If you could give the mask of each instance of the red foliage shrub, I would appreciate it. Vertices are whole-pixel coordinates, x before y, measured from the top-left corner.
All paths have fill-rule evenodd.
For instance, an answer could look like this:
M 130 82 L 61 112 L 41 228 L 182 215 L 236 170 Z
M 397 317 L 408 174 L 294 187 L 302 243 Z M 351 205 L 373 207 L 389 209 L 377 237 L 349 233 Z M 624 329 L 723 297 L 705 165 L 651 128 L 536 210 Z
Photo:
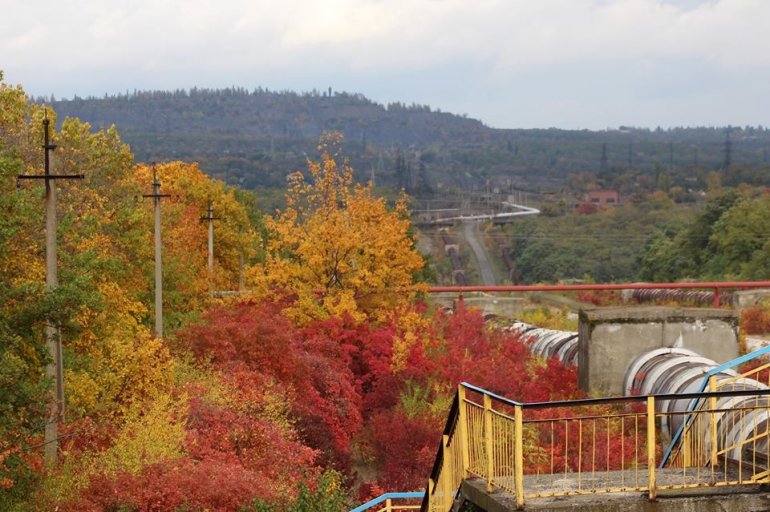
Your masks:
M 140 474 L 121 473 L 113 478 L 103 475 L 93 478 L 88 488 L 75 499 L 63 505 L 59 510 L 77 512 L 99 512 L 107 510 L 129 510 L 139 512 L 155 512 L 185 509 L 193 510 L 232 511 L 247 505 L 256 497 L 271 501 L 279 498 L 271 481 L 260 474 L 248 470 L 237 462 L 210 458 L 200 461 L 189 458 L 183 458 L 146 467 Z
M 759 306 L 753 306 L 743 310 L 741 314 L 741 326 L 747 334 L 761 334 L 770 333 L 770 311 L 763 307 Z
M 339 342 L 318 331 L 307 329 L 302 332 L 301 346 L 303 350 L 303 362 L 306 369 L 306 382 L 297 383 L 298 393 L 292 409 L 300 421 L 299 427 L 303 438 L 312 446 L 322 450 L 322 463 L 344 470 L 350 469 L 350 444 L 353 437 L 361 430 L 363 423 L 361 412 L 361 397 L 357 389 L 355 377 L 350 369 L 350 352 L 355 351 L 356 347 Z
M 599 206 L 595 204 L 591 203 L 582 203 L 574 210 L 579 214 L 589 215 L 597 213 L 599 210 Z
M 268 481 L 289 480 L 297 480 L 313 469 L 316 455 L 313 450 L 294 439 L 291 432 L 269 420 L 240 413 L 232 409 L 207 404 L 198 399 L 192 399 L 190 403 L 186 449 L 191 458 L 201 461 L 214 460 L 237 462 L 248 470 L 256 472 Z
M 236 361 L 246 363 L 249 368 L 271 375 L 280 381 L 291 381 L 296 379 L 303 369 L 299 367 L 295 327 L 281 313 L 280 306 L 271 302 L 254 303 L 246 302 L 217 308 L 205 313 L 202 324 L 194 325 L 179 333 L 181 337 L 199 358 L 210 358 L 213 363 L 224 366 Z
M 578 397 L 576 371 L 552 359 L 543 364 L 532 359 L 526 343 L 513 334 L 487 328 L 479 312 L 459 308 L 453 315 L 435 314 L 432 327 L 422 327 L 409 347 L 404 364 L 393 369 L 393 346 L 398 331 L 396 318 L 391 325 L 377 326 L 358 324 L 350 318 L 332 318 L 297 329 L 281 315 L 278 305 L 248 303 L 213 311 L 204 318 L 206 323 L 189 329 L 179 335 L 201 359 L 210 358 L 216 366 L 226 371 L 227 378 L 251 406 L 231 410 L 195 400 L 191 401 L 188 447 L 191 458 L 201 462 L 218 461 L 223 467 L 231 463 L 250 473 L 269 479 L 271 469 L 284 476 L 294 474 L 290 465 L 308 468 L 312 463 L 312 452 L 297 441 L 319 450 L 317 462 L 344 470 L 350 470 L 352 446 L 357 443 L 361 451 L 378 462 L 379 477 L 366 488 L 390 490 L 422 489 L 436 452 L 446 411 L 436 410 L 434 404 L 443 403 L 459 382 L 466 381 L 520 401 L 543 401 Z M 271 423 L 245 411 L 259 409 L 262 398 L 260 389 L 271 383 L 284 389 L 300 440 L 289 439 Z M 289 463 L 270 469 L 258 456 L 272 449 L 276 454 L 297 453 L 284 459 Z M 568 453 L 560 456 L 571 465 Z
M 576 369 L 565 366 L 555 359 L 548 361 L 544 368 L 535 364 L 526 342 L 517 335 L 502 331 L 487 329 L 479 312 L 474 310 L 460 310 L 446 319 L 442 329 L 446 344 L 445 353 L 438 358 L 441 378 L 451 386 L 466 381 L 498 394 L 526 402 L 573 398 L 579 396 Z
M 189 328 L 179 334 L 180 339 L 189 345 L 200 359 L 210 358 L 214 365 L 224 370 L 258 401 L 258 392 L 254 391 L 267 382 L 274 382 L 285 390 L 291 399 L 289 407 L 303 441 L 313 448 L 321 449 L 320 462 L 344 470 L 350 467 L 350 441 L 362 427 L 360 384 L 351 369 L 354 356 L 366 342 L 367 328 L 353 325 L 352 321 L 336 319 L 317 323 L 300 331 L 282 315 L 280 305 L 269 302 L 248 302 L 213 310 L 204 316 L 204 323 Z
M 757 371 L 753 371 L 768 363 L 767 359 L 763 358 L 760 360 L 753 360 L 741 365 L 739 372 L 741 374 L 749 374 L 748 377 L 757 380 L 762 383 L 770 386 L 770 369 L 766 368 Z
M 441 430 L 446 417 L 432 415 L 427 412 L 415 417 L 409 417 L 399 406 L 392 410 L 382 411 L 373 417 L 369 427 L 372 435 L 372 446 L 380 463 L 381 474 L 378 480 L 378 486 L 389 491 L 399 490 L 404 491 L 420 490 L 424 488 L 441 438 Z
M 577 292 L 577 299 L 582 302 L 590 303 L 599 306 L 604 306 L 617 305 L 622 303 L 619 290 L 585 290 Z

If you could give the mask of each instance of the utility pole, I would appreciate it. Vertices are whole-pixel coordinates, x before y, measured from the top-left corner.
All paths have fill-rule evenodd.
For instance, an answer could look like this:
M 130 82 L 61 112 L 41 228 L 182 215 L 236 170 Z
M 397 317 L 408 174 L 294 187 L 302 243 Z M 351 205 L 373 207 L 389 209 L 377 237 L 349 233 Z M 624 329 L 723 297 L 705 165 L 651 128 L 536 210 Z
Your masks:
M 213 224 L 215 220 L 221 220 L 214 216 L 212 201 L 210 199 L 208 203 L 207 214 L 205 217 L 201 217 L 201 220 L 208 222 L 208 267 L 210 291 L 213 293 L 213 281 L 214 271 L 213 267 L 214 263 L 214 235 Z
M 56 461 L 58 450 L 58 423 L 63 420 L 65 411 L 65 398 L 63 376 L 63 358 L 61 338 L 58 326 L 48 319 L 45 328 L 47 348 L 51 356 L 51 360 L 46 366 L 45 374 L 47 378 L 53 380 L 55 387 L 48 404 L 48 411 L 44 437 L 46 462 L 51 465 Z M 65 179 L 84 179 L 84 174 L 62 175 L 55 175 L 51 173 L 51 153 L 56 149 L 57 145 L 51 142 L 49 136 L 49 121 L 46 115 L 43 121 L 44 137 L 44 175 L 18 175 L 16 179 L 41 179 L 45 181 L 46 239 L 46 290 L 50 295 L 58 285 L 57 262 L 57 241 L 56 237 L 57 225 L 56 186 L 50 180 Z
M 602 143 L 602 149 L 600 165 L 600 169 L 603 173 L 604 172 L 608 170 L 608 163 L 607 150 L 606 143 Z
M 669 142 L 669 172 L 673 171 L 674 164 L 673 153 L 673 142 Z
M 157 177 L 157 171 L 153 162 L 153 192 L 150 194 L 144 194 L 143 197 L 154 199 L 154 208 L 155 224 L 154 233 L 155 255 L 155 335 L 158 339 L 163 337 L 162 285 L 162 266 L 161 243 L 161 218 L 160 209 L 161 199 L 165 197 L 170 197 L 170 194 L 160 194 L 160 184 Z
M 239 275 L 238 290 L 239 294 L 242 294 L 244 290 L 244 274 L 243 276 L 244 263 L 243 248 L 239 252 Z
M 729 126 L 726 131 L 726 135 L 724 147 L 724 159 L 723 168 L 726 172 L 730 168 L 732 161 L 732 142 L 730 138 L 730 133 L 731 129 Z

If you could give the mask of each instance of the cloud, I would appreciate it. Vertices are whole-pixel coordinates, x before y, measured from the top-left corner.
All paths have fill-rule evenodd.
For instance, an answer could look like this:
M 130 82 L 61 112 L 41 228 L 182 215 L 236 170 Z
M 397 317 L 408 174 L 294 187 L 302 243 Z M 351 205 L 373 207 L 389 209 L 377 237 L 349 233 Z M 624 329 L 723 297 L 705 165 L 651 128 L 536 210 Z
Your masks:
M 679 112 L 675 102 L 701 101 L 699 108 L 709 110 L 720 91 L 726 95 L 759 94 L 752 82 L 767 83 L 770 73 L 770 38 L 764 37 L 770 6 L 768 0 L 393 0 L 191 0 L 184 2 L 168 0 L 44 0 L 34 3 L 0 0 L 0 63 L 10 81 L 20 81 L 34 94 L 85 95 L 139 88 L 243 85 L 301 89 L 327 85 L 371 95 L 376 99 L 426 103 L 479 116 L 492 125 L 516 118 L 541 126 L 555 122 L 593 127 L 623 116 L 647 120 L 650 113 Z M 733 107 L 755 118 L 768 117 L 753 95 Z M 624 111 L 612 116 L 605 105 L 615 105 Z M 742 106 L 753 103 L 754 113 Z M 715 115 L 727 116 L 729 108 Z

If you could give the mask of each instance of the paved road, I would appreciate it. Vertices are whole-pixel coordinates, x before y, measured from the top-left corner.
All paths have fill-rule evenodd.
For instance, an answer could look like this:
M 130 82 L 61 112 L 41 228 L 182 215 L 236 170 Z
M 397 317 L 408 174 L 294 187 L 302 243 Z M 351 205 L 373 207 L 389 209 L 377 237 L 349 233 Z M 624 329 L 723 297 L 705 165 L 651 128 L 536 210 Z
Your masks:
M 464 238 L 470 246 L 476 257 L 478 263 L 483 285 L 496 285 L 494 274 L 488 258 L 487 253 L 483 245 L 478 238 L 478 221 L 462 221 Z

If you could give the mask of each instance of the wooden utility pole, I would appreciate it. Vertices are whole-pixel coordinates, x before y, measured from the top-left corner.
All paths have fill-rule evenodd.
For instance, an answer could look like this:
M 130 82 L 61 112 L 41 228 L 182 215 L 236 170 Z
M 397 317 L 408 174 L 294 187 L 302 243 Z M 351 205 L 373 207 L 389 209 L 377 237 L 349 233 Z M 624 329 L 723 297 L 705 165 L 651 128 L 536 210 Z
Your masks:
M 607 148 L 606 143 L 603 143 L 602 146 L 601 158 L 600 163 L 600 169 L 603 173 L 604 172 L 608 170 L 608 163 Z
M 54 389 L 50 396 L 44 438 L 46 463 L 51 464 L 56 461 L 58 450 L 58 423 L 63 420 L 65 411 L 65 399 L 63 373 L 63 358 L 61 338 L 58 326 L 49 319 L 46 322 L 46 345 L 51 357 L 50 361 L 46 366 L 45 376 L 54 382 Z M 56 237 L 57 225 L 56 186 L 50 180 L 63 179 L 83 179 L 84 175 L 80 174 L 68 175 L 57 175 L 51 174 L 51 156 L 57 145 L 51 142 L 49 136 L 49 121 L 46 116 L 43 121 L 44 137 L 44 175 L 18 175 L 16 179 L 41 179 L 45 181 L 46 239 L 46 291 L 50 294 L 58 285 L 57 262 L 57 241 Z
M 726 135 L 724 147 L 724 157 L 723 170 L 728 171 L 732 163 L 732 144 L 730 136 L 731 129 L 729 126 L 726 131 Z
M 163 337 L 163 321 L 162 298 L 162 266 L 161 243 L 161 220 L 160 207 L 161 199 L 165 197 L 170 197 L 170 194 L 160 194 L 160 184 L 157 177 L 157 171 L 153 163 L 153 190 L 151 194 L 144 194 L 143 197 L 154 199 L 154 207 L 155 225 L 154 232 L 155 254 L 155 335 L 158 339 Z
M 210 199 L 208 203 L 207 214 L 205 217 L 201 217 L 201 220 L 208 222 L 208 263 L 209 285 L 213 293 L 214 261 L 214 233 L 213 224 L 215 220 L 221 220 L 214 216 L 212 201 Z

